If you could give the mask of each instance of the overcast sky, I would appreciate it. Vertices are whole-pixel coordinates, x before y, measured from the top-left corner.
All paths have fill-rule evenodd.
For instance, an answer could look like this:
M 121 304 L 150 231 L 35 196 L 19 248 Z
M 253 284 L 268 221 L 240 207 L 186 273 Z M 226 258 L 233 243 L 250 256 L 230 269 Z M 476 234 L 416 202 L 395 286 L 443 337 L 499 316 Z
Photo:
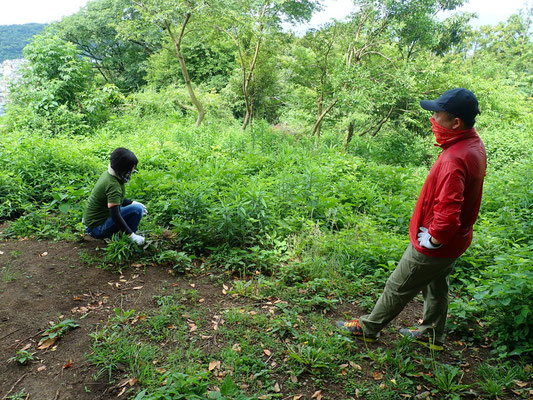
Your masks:
M 46 23 L 58 20 L 62 17 L 76 12 L 89 0 L 0 0 L 0 25 L 21 24 L 33 22 Z M 473 25 L 494 24 L 504 20 L 518 9 L 527 7 L 528 0 L 470 0 L 468 4 L 460 9 L 464 11 L 476 12 L 480 18 Z M 343 19 L 353 8 L 353 0 L 322 0 L 325 10 L 314 16 L 311 22 L 311 26 L 317 26 L 326 22 L 332 18 Z M 529 4 L 533 4 L 533 0 L 529 0 Z

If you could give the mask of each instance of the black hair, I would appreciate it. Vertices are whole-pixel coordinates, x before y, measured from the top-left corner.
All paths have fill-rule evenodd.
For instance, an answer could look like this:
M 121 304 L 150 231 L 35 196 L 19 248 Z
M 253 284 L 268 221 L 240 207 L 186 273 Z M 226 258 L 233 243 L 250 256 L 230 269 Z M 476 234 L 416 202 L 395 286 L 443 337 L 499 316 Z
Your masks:
M 110 156 L 110 161 L 111 167 L 117 174 L 121 175 L 125 173 L 129 172 L 138 164 L 138 160 L 133 152 L 125 148 L 120 147 L 113 150 Z
M 475 123 L 475 117 L 473 118 L 468 119 L 460 117 L 458 117 L 451 113 L 447 111 L 445 111 L 443 112 L 447 115 L 447 119 L 450 120 L 454 119 L 455 118 L 460 118 L 463 122 L 463 124 L 466 129 L 472 129 Z

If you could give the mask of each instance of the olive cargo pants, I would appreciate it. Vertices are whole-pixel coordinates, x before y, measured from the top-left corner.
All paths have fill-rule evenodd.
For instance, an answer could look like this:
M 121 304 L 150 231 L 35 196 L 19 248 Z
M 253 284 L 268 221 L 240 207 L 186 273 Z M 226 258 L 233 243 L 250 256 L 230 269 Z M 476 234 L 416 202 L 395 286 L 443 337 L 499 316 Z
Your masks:
M 444 342 L 445 337 L 444 330 L 447 315 L 449 282 L 448 277 L 457 259 L 453 258 L 439 258 L 427 256 L 417 251 L 410 243 L 397 266 L 388 279 L 383 292 L 370 314 L 358 318 L 365 333 L 369 335 L 376 335 L 392 320 L 401 312 L 407 303 L 422 291 L 424 299 L 423 321 L 419 330 L 429 335 L 439 342 Z

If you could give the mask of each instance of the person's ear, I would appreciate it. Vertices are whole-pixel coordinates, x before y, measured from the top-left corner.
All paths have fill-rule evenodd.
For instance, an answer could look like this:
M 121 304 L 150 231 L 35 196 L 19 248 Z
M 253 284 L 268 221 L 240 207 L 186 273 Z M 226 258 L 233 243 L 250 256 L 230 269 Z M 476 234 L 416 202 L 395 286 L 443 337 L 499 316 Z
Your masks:
M 461 129 L 463 126 L 463 121 L 461 119 L 456 117 L 457 118 L 454 118 L 452 126 L 452 129 L 455 130 Z

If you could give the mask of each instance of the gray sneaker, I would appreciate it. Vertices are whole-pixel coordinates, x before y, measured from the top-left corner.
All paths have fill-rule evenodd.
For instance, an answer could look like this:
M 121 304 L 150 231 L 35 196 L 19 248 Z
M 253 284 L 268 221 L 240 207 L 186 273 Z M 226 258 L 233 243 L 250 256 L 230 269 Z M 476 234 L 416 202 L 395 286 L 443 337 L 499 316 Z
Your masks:
M 400 335 L 411 338 L 415 342 L 423 346 L 435 351 L 444 351 L 443 343 L 435 340 L 432 336 L 422 332 L 419 328 L 403 328 L 399 330 Z

